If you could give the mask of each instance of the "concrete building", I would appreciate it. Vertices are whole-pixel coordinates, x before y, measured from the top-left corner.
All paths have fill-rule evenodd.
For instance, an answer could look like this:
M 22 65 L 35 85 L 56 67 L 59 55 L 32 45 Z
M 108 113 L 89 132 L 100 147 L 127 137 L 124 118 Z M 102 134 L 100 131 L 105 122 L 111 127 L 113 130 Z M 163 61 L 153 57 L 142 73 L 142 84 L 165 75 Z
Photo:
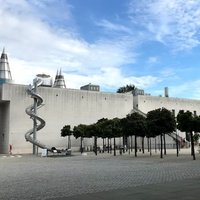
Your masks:
M 70 124 L 72 127 L 79 124 L 91 124 L 102 118 L 107 118 L 111 119 L 116 117 L 121 118 L 132 112 L 137 111 L 144 113 L 154 109 L 164 107 L 171 110 L 177 114 L 179 110 L 189 110 L 196 113 L 198 116 L 200 113 L 200 101 L 176 98 L 170 98 L 166 96 L 162 97 L 157 97 L 143 94 L 129 93 L 122 94 L 118 93 L 108 93 L 96 91 L 72 89 L 63 88 L 63 81 L 60 88 L 42 86 L 38 88 L 38 93 L 43 99 L 45 105 L 38 110 L 37 114 L 45 120 L 47 125 L 37 133 L 37 139 L 50 147 L 66 148 L 66 139 L 60 136 L 60 131 L 65 124 Z M 11 75 L 7 81 L 6 78 L 1 76 L 0 93 L 0 153 L 9 153 L 9 146 L 12 146 L 12 153 L 32 153 L 32 144 L 26 141 L 24 136 L 27 131 L 33 127 L 33 122 L 25 112 L 25 109 L 33 103 L 33 99 L 27 94 L 26 90 L 28 86 L 17 84 L 11 84 Z M 79 140 L 72 139 L 72 147 L 78 149 L 80 142 Z M 84 146 L 91 146 L 93 142 L 93 139 L 84 140 Z M 10 72 L 9 68 L 2 67 L 1 63 L 1 73 L 4 71 Z M 3 58 L 5 58 L 5 53 L 3 50 Z M 60 79 L 64 80 L 63 75 Z M 61 74 L 56 73 L 59 77 Z M 173 142 L 173 138 L 169 142 Z
M 64 125 L 69 124 L 73 126 L 81 123 L 86 124 L 90 124 L 95 122 L 99 119 L 104 117 L 109 118 L 120 117 L 124 117 L 129 113 L 130 113 L 133 107 L 133 96 L 130 94 L 122 94 L 95 92 L 81 90 L 42 87 L 38 88 L 38 93 L 43 97 L 45 106 L 38 110 L 38 115 L 42 117 L 46 121 L 46 125 L 42 130 L 38 132 L 38 138 L 41 142 L 50 146 L 63 147 L 67 145 L 65 139 L 60 137 L 60 130 Z M 33 99 L 30 98 L 26 92 L 27 86 L 23 85 L 9 84 L 4 84 L 0 86 L 0 113 L 1 123 L 0 129 L 1 153 L 7 153 L 9 144 L 12 144 L 13 148 L 13 153 L 30 153 L 32 150 L 32 144 L 25 141 L 24 134 L 33 126 L 32 121 L 26 114 L 25 110 L 29 105 L 33 104 Z M 79 146 L 79 141 L 73 140 L 72 142 L 72 146 Z M 89 145 L 89 142 L 84 145 Z
M 99 85 L 95 85 L 90 83 L 88 84 L 81 87 L 80 86 L 80 90 L 84 90 L 93 91 L 100 91 L 100 86 Z

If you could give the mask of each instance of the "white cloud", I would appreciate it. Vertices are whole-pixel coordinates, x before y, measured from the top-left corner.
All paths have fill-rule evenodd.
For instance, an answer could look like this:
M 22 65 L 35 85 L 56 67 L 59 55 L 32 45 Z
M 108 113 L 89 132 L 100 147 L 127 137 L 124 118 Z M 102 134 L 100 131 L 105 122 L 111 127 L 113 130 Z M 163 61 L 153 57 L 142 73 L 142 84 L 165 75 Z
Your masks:
M 31 83 L 36 74 L 41 73 L 45 73 L 51 75 L 54 79 L 57 69 L 61 68 L 65 72 L 66 83 L 69 88 L 78 88 L 82 85 L 91 82 L 99 85 L 108 90 L 112 90 L 122 86 L 123 85 L 132 83 L 133 84 L 140 88 L 145 88 L 159 81 L 156 77 L 150 76 L 139 77 L 129 76 L 124 76 L 122 73 L 122 67 L 127 64 L 135 63 L 137 56 L 132 50 L 135 41 L 131 37 L 113 38 L 112 40 L 100 39 L 93 43 L 88 43 L 74 32 L 71 28 L 65 27 L 65 29 L 56 27 L 49 22 L 49 18 L 53 15 L 46 17 L 46 15 L 54 8 L 48 9 L 48 4 L 50 2 L 45 0 L 41 1 L 28 1 L 24 0 L 18 1 L 6 0 L 2 3 L 0 0 L 1 5 L 0 10 L 0 27 L 6 27 L 1 29 L 0 34 L 1 41 L 0 46 L 5 46 L 8 53 L 12 75 L 16 83 L 27 84 Z M 116 31 L 120 31 L 129 32 L 129 29 L 123 26 L 113 24 L 107 21 L 104 21 L 104 25 Z M 70 12 L 70 6 L 65 6 L 68 8 L 67 12 L 67 16 L 61 16 L 62 20 L 66 20 L 70 22 L 72 15 Z M 59 5 L 57 9 L 61 9 Z M 41 9 L 44 12 L 40 13 Z M 35 4 L 30 4 L 30 2 Z
M 190 99 L 195 99 L 200 100 L 200 90 L 199 92 L 200 84 L 200 80 L 195 80 L 191 81 L 185 81 L 184 83 L 180 83 L 180 82 L 175 84 L 173 83 L 169 85 L 165 85 L 167 87 L 168 87 L 169 92 L 169 96 L 172 97 L 178 97 Z M 157 88 L 151 89 L 152 93 L 152 95 L 164 95 L 164 85 L 162 89 Z
M 151 58 L 150 56 L 147 60 L 147 61 L 149 64 L 153 64 L 157 63 L 159 59 L 157 58 L 159 57 L 153 56 Z
M 130 9 L 129 11 L 132 22 L 140 26 L 140 25 L 151 33 L 150 38 L 161 42 L 166 45 L 170 45 L 173 49 L 177 51 L 190 49 L 200 44 L 199 36 L 200 26 L 200 1 L 196 0 L 169 0 L 171 1 L 163 0 L 145 0 L 137 1 L 133 0 L 130 5 Z
M 200 84 L 200 80 L 195 80 L 193 81 L 188 81 L 182 84 L 178 85 L 178 84 L 175 86 L 171 86 L 170 89 L 170 93 L 171 95 L 169 96 L 175 96 L 173 97 L 182 96 L 183 98 L 196 99 L 200 99 L 200 90 L 199 92 Z
M 134 33 L 133 32 L 131 29 L 123 25 L 119 24 L 115 24 L 109 21 L 104 19 L 105 20 L 101 20 L 101 21 L 96 23 L 97 25 L 102 27 L 109 31 L 124 32 L 130 34 Z
M 166 79 L 167 77 L 167 79 L 171 78 L 175 79 L 173 78 L 177 79 L 178 78 L 177 75 L 176 70 L 173 68 L 167 67 L 169 68 L 163 68 L 160 73 L 164 80 L 164 77 Z
M 157 77 L 151 76 L 147 76 L 137 77 L 133 76 L 123 77 L 123 76 L 120 69 L 111 67 L 107 67 L 102 69 L 97 73 L 90 76 L 82 75 L 77 75 L 79 74 L 73 75 L 65 74 L 65 78 L 67 82 L 68 87 L 73 88 L 78 88 L 83 85 L 90 83 L 97 84 L 109 91 L 115 91 L 120 87 L 129 84 L 134 84 L 136 87 L 144 89 L 154 85 L 160 81 Z M 70 80 L 69 82 L 67 81 Z

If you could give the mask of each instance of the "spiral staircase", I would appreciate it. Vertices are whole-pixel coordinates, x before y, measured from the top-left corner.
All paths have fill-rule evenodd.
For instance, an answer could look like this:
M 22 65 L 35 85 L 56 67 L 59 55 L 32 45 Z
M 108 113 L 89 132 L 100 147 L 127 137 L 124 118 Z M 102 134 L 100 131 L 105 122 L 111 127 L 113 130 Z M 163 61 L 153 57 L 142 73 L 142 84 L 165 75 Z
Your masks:
M 43 101 L 42 97 L 38 94 L 36 92 L 38 87 L 42 84 L 42 80 L 36 78 L 35 80 L 34 78 L 34 84 L 29 86 L 26 91 L 34 100 L 34 104 L 33 104 L 28 107 L 27 107 L 25 111 L 27 115 L 29 115 L 31 119 L 35 122 L 33 128 L 29 130 L 25 133 L 25 140 L 43 149 L 48 149 L 46 150 L 51 151 L 51 148 L 50 148 L 39 141 L 34 137 L 35 132 L 36 132 L 42 129 L 45 125 L 45 121 L 40 117 L 35 113 L 37 113 L 36 111 L 43 106 Z

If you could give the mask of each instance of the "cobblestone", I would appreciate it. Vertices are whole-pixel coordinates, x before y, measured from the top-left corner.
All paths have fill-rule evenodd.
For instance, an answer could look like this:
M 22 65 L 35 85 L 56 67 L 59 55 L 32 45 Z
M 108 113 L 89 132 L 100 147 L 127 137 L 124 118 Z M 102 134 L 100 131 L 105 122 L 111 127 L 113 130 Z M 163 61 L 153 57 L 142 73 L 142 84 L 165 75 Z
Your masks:
M 140 155 L 136 158 L 132 155 L 114 156 L 108 154 L 95 156 L 91 154 L 87 156 L 55 157 L 42 158 L 35 156 L 9 157 L 0 159 L 0 194 L 1 200 L 8 199 L 49 199 L 67 197 L 80 194 L 100 192 L 139 186 L 177 181 L 195 178 L 200 178 L 200 156 L 197 154 L 197 160 L 193 161 L 191 155 L 182 155 L 177 158 L 175 155 L 167 155 L 164 159 L 160 159 L 158 154 L 151 157 Z

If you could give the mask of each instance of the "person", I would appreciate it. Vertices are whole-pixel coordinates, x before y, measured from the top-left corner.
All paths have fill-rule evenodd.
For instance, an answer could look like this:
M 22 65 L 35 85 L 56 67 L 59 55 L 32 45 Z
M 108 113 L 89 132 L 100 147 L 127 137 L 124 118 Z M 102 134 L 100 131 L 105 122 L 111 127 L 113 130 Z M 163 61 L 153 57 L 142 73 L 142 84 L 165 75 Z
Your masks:
M 12 152 L 12 146 L 13 145 L 9 144 L 9 153 L 11 156 Z

